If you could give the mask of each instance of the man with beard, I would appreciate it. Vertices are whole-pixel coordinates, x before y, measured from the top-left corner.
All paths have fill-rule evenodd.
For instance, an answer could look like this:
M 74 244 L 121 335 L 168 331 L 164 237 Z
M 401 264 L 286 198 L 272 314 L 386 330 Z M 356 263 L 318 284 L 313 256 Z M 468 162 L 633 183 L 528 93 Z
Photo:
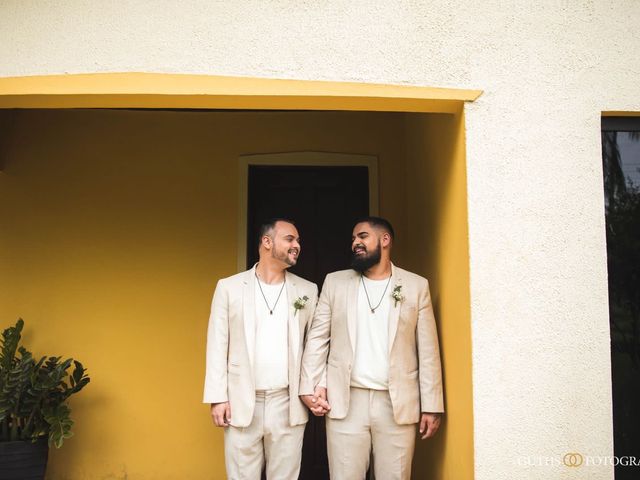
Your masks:
M 300 393 L 304 402 L 317 415 L 325 413 L 330 474 L 332 480 L 364 479 L 373 449 L 375 478 L 385 480 L 410 478 L 417 424 L 422 439 L 432 437 L 439 427 L 443 410 L 443 396 L 438 339 L 428 283 L 426 279 L 397 267 L 391 263 L 390 254 L 394 237 L 393 228 L 387 220 L 377 217 L 366 217 L 354 226 L 352 240 L 352 269 L 329 274 L 326 278 L 308 337 L 303 357 Z
M 298 391 L 304 334 L 311 321 L 316 303 L 318 290 L 316 285 L 286 271 L 297 262 L 301 247 L 297 229 L 290 220 L 274 219 L 262 224 L 259 234 L 259 262 L 249 270 L 218 281 L 213 298 L 208 330 L 204 403 L 211 403 L 211 415 L 216 426 L 224 428 L 225 462 L 228 479 L 260 480 L 265 463 L 267 479 L 297 480 L 299 474 L 304 428 L 308 418 L 307 410 L 299 398 Z

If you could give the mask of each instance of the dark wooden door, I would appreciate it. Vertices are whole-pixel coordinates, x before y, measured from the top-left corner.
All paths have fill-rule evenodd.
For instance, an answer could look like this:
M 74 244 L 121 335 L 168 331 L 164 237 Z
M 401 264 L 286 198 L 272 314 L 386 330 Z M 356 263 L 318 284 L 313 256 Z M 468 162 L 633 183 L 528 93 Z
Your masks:
M 290 270 L 303 278 L 315 282 L 320 289 L 326 274 L 349 267 L 351 234 L 356 218 L 369 214 L 368 168 L 363 167 L 249 166 L 248 192 L 247 247 L 247 267 L 257 262 L 258 228 L 265 219 L 276 217 L 289 218 L 295 222 L 301 237 L 301 254 L 297 265 Z M 322 480 L 329 479 L 327 459 L 324 419 L 311 416 L 305 432 L 300 480 Z

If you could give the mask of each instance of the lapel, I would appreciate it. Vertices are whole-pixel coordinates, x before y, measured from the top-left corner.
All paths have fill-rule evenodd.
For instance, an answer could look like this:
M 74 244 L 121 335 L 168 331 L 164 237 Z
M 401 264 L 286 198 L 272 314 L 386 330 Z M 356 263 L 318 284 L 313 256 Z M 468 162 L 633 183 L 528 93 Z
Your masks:
M 355 354 L 356 337 L 357 333 L 356 330 L 357 320 L 358 292 L 360 281 L 360 274 L 353 270 L 352 270 L 351 275 L 348 280 L 347 289 L 347 326 L 352 352 L 352 359 Z
M 255 272 L 256 264 L 253 268 L 245 272 L 243 291 L 243 319 L 246 345 L 249 361 L 253 372 L 255 347 L 255 333 L 256 329 L 255 316 L 255 290 L 256 286 L 255 279 Z
M 296 312 L 294 305 L 295 301 L 299 297 L 295 278 L 293 275 L 285 273 L 285 278 L 287 298 L 286 299 L 288 306 L 287 310 L 288 314 L 288 333 L 289 355 L 289 365 L 293 365 L 292 360 L 297 358 L 299 347 L 300 322 L 301 322 L 302 315 L 301 311 Z
M 402 302 L 396 303 L 393 297 L 390 301 L 389 315 L 388 336 L 389 340 L 388 345 L 388 353 L 391 354 L 391 352 L 397 331 L 401 309 Z M 391 295 L 395 286 L 398 285 L 402 285 L 401 274 L 392 262 L 391 266 L 392 272 L 388 292 L 384 295 Z

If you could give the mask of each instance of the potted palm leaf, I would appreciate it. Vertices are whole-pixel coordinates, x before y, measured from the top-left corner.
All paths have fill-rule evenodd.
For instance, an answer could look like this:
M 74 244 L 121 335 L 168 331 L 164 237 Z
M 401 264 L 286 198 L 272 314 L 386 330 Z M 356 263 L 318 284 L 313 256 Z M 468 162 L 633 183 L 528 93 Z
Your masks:
M 0 480 L 27 479 L 43 479 L 46 467 L 49 446 L 60 448 L 66 438 L 72 436 L 71 428 L 73 424 L 67 400 L 89 383 L 90 379 L 81 363 L 70 358 L 65 360 L 60 357 L 42 357 L 37 360 L 20 343 L 24 322 L 20 318 L 15 325 L 4 330 L 0 346 Z

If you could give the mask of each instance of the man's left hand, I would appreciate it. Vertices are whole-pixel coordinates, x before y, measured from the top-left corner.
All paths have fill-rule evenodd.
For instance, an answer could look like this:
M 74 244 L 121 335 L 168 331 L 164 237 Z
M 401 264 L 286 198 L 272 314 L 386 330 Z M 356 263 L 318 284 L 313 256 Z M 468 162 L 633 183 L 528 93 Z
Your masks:
M 300 398 L 315 416 L 323 416 L 330 410 L 330 406 L 327 401 L 326 388 L 317 386 L 315 390 L 313 395 L 300 395 Z
M 422 440 L 433 437 L 438 430 L 441 423 L 442 413 L 426 413 L 422 412 L 419 430 L 421 435 Z

